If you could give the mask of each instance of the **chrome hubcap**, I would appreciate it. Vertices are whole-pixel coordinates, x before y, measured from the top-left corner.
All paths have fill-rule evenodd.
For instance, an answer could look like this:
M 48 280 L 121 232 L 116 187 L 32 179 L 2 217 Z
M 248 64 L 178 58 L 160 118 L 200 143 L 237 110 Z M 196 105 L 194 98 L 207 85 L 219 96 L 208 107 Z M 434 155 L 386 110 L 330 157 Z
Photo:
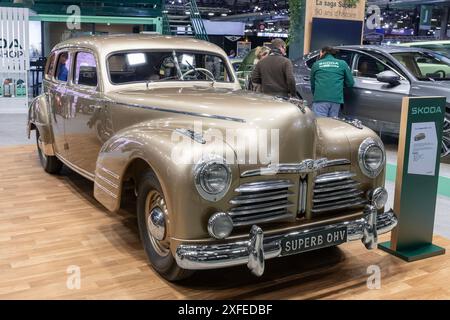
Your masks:
M 146 207 L 145 218 L 148 236 L 153 247 L 158 254 L 163 257 L 167 256 L 170 252 L 170 245 L 169 238 L 166 231 L 166 225 L 167 209 L 164 198 L 162 196 L 158 191 L 152 189 L 147 196 L 146 201 Z
M 443 132 L 442 151 L 442 157 L 444 157 L 450 154 L 450 121 L 448 117 L 446 117 L 444 121 Z

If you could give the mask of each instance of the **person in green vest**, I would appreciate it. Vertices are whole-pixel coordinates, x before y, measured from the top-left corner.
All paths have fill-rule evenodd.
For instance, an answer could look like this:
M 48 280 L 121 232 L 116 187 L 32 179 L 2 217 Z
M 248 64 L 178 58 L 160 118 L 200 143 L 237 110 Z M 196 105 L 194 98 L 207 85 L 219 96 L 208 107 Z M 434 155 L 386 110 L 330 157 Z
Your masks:
M 336 50 L 331 47 L 324 47 L 320 53 L 319 60 L 314 63 L 311 69 L 311 75 L 310 79 L 313 96 L 313 101 L 312 108 L 316 115 L 320 117 L 338 117 L 341 105 L 344 103 L 344 87 L 353 87 L 354 83 L 353 76 L 349 67 L 345 61 L 335 58 Z

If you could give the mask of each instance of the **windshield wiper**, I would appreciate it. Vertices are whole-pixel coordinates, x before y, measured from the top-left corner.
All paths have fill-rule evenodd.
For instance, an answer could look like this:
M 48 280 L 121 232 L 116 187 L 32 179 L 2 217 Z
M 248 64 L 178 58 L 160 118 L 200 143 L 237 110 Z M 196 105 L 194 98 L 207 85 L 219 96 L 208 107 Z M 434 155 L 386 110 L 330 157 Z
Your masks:
M 156 80 L 147 80 L 146 83 L 147 89 L 149 88 L 149 84 L 152 83 L 158 82 L 162 82 L 170 80 L 180 80 L 179 76 L 173 76 L 169 77 Z

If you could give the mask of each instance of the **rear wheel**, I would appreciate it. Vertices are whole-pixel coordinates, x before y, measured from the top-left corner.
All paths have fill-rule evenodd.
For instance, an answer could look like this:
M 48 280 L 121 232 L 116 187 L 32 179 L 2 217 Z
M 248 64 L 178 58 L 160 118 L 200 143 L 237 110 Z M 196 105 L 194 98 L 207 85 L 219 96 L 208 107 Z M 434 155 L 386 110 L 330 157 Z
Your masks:
M 55 174 L 59 173 L 61 169 L 63 164 L 62 163 L 56 156 L 51 156 L 45 155 L 43 148 L 43 144 L 44 145 L 38 130 L 36 128 L 36 140 L 37 146 L 40 162 L 42 166 L 46 172 L 51 174 Z
M 180 268 L 177 264 L 170 250 L 170 235 L 166 224 L 168 215 L 165 199 L 160 185 L 155 175 L 149 171 L 140 179 L 138 190 L 137 207 L 137 214 L 140 237 L 149 261 L 155 270 L 165 278 L 170 281 L 175 281 L 187 278 L 192 275 L 193 271 Z

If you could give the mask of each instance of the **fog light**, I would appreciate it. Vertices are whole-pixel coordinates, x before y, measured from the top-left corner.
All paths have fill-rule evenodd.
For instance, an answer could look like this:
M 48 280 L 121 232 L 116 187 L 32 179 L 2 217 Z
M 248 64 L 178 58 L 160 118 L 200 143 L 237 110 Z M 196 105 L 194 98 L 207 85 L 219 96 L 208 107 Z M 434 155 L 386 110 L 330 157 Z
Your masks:
M 211 216 L 208 222 L 208 231 L 209 235 L 217 239 L 223 239 L 229 236 L 233 229 L 233 222 L 231 218 L 228 214 L 223 212 L 219 212 Z
M 369 201 L 378 209 L 380 209 L 384 207 L 388 199 L 388 194 L 385 188 L 383 187 L 379 187 L 369 192 L 368 197 Z

